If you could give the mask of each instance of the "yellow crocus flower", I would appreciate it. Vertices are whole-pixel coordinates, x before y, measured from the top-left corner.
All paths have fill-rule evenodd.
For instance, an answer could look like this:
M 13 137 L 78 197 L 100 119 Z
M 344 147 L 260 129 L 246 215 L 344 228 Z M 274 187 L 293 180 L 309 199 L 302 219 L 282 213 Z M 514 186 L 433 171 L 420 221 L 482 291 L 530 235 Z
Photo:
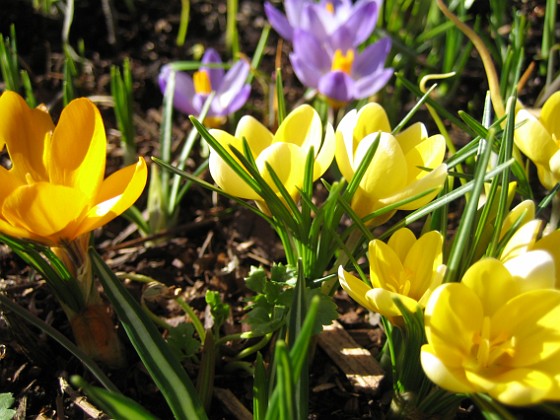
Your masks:
M 549 190 L 553 188 L 560 180 L 560 92 L 557 92 L 548 98 L 541 110 L 538 118 L 526 109 L 522 109 L 517 112 L 515 120 L 517 128 L 515 130 L 514 141 L 517 146 L 536 166 L 539 180 L 544 187 Z
M 427 376 L 441 388 L 457 393 L 486 393 L 504 404 L 519 406 L 534 404 L 547 400 L 560 400 L 560 335 L 557 330 L 560 319 L 560 291 L 552 288 L 543 288 L 543 276 L 547 273 L 549 285 L 554 283 L 554 262 L 548 253 L 538 252 L 538 258 L 524 259 L 525 266 L 518 271 L 519 265 L 509 266 L 495 259 L 487 258 L 479 261 L 469 268 L 460 283 L 447 283 L 438 287 L 429 298 L 425 311 L 425 328 L 428 343 L 421 348 L 421 363 Z
M 430 202 L 440 190 L 447 176 L 447 166 L 442 163 L 445 155 L 445 138 L 439 134 L 428 137 L 425 126 L 421 123 L 416 123 L 400 133 L 393 135 L 385 110 L 378 103 L 369 103 L 358 111 L 352 110 L 344 116 L 336 130 L 336 162 L 345 179 L 351 180 L 373 142 L 379 135 L 379 145 L 371 163 L 361 181 L 351 203 L 353 209 L 359 216 L 364 217 L 376 210 L 433 189 L 433 191 L 422 197 L 398 208 L 402 210 L 414 210 Z M 374 219 L 371 224 L 378 225 L 388 220 L 396 210 Z
M 388 318 L 392 323 L 400 324 L 402 314 L 395 302 L 396 298 L 411 312 L 424 307 L 431 292 L 441 284 L 445 270 L 442 260 L 443 237 L 439 232 L 435 231 L 428 232 L 417 239 L 413 233 L 408 228 L 402 228 L 393 234 L 387 244 L 379 240 L 374 240 L 369 243 L 368 254 L 370 273 L 371 287 L 353 275 L 345 271 L 341 266 L 339 270 L 339 281 L 345 291 L 357 302 L 364 307 Z
M 538 257 L 538 253 L 547 253 L 554 262 L 555 266 L 555 283 L 547 286 L 560 289 L 560 230 L 556 230 L 545 235 L 539 238 L 539 233 L 541 232 L 543 221 L 538 219 L 532 219 L 523 224 L 511 237 L 504 247 L 499 257 L 500 260 L 507 265 L 514 265 L 520 269 L 524 267 L 531 266 L 531 261 Z
M 278 191 L 266 166 L 270 165 L 294 200 L 298 197 L 298 188 L 302 188 L 304 179 L 305 162 L 308 154 L 312 148 L 315 155 L 315 162 L 313 180 L 319 178 L 329 167 L 334 157 L 334 131 L 331 125 L 327 123 L 325 137 L 323 141 L 323 126 L 317 112 L 310 105 L 301 105 L 288 114 L 274 134 L 252 116 L 245 116 L 240 119 L 234 136 L 225 131 L 216 129 L 209 130 L 211 134 L 228 150 L 232 147 L 243 152 L 243 139 L 246 139 L 260 173 L 264 179 L 274 191 Z M 232 170 L 215 151 L 211 150 L 209 161 L 209 169 L 214 180 L 225 192 L 241 198 L 255 200 L 259 203 L 264 204 L 261 197 Z
M 106 156 L 106 136 L 101 116 L 95 105 L 86 98 L 74 100 L 63 110 L 56 128 L 43 106 L 32 110 L 18 94 L 6 90 L 0 98 L 0 144 L 5 142 L 12 167 L 8 169 L 0 166 L 0 232 L 13 237 L 27 239 L 51 246 L 70 241 L 107 223 L 130 207 L 142 193 L 147 179 L 147 168 L 143 158 L 139 158 L 138 163 L 122 169 L 104 179 Z

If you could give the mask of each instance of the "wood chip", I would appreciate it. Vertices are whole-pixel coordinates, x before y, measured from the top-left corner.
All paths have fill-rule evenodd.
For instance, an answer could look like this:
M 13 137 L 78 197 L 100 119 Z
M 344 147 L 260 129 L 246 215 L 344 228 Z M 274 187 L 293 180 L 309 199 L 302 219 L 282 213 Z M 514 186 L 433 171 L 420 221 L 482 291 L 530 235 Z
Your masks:
M 330 325 L 324 327 L 322 332 L 318 337 L 318 343 L 330 358 L 344 373 L 356 392 L 374 395 L 378 393 L 380 384 L 384 376 L 384 373 L 380 365 L 368 350 L 358 345 L 340 324 L 336 320 Z
M 252 414 L 237 398 L 229 389 L 214 387 L 214 397 L 219 400 L 226 409 L 232 414 L 235 419 L 240 420 L 252 420 L 253 418 Z

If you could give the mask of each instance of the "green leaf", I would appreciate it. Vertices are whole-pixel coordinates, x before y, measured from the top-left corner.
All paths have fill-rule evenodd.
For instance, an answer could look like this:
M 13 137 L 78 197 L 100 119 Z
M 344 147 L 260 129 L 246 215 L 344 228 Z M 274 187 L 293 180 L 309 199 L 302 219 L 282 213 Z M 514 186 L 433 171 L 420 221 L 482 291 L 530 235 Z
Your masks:
M 229 315 L 230 309 L 230 305 L 222 302 L 219 292 L 210 290 L 207 290 L 205 298 L 207 304 L 209 305 L 211 314 L 214 321 L 214 330 L 218 331 L 225 321 Z
M 192 323 L 184 322 L 174 327 L 168 328 L 167 342 L 170 348 L 178 359 L 181 360 L 194 356 L 199 350 L 201 345 L 199 340 L 197 340 L 194 336 L 195 329 Z
M 16 410 L 10 408 L 13 404 L 15 400 L 12 393 L 0 393 L 0 420 L 10 420 L 16 415 Z
M 265 283 L 267 280 L 265 271 L 263 267 L 256 267 L 252 266 L 250 269 L 249 274 L 245 279 L 245 285 L 251 290 L 257 293 L 263 293 L 264 291 Z
M 169 347 L 162 338 L 151 320 L 97 253 L 91 248 L 89 253 L 92 261 L 92 266 L 97 274 L 107 296 L 111 302 L 123 327 L 150 375 L 162 393 L 175 417 L 179 419 L 207 419 L 206 414 L 192 382 L 182 366 Z
M 337 305 L 331 297 L 322 292 L 321 288 L 312 288 L 314 289 L 307 288 L 305 292 L 305 296 L 307 303 L 307 307 L 309 307 L 314 298 L 318 296 L 318 311 L 313 329 L 313 334 L 320 333 L 324 325 L 330 325 L 332 321 L 338 318 Z
M 253 416 L 255 420 L 264 420 L 266 415 L 267 407 L 268 391 L 267 393 L 268 386 L 265 367 L 262 355 L 259 351 L 256 356 L 254 371 L 253 394 Z
M 152 420 L 156 420 L 156 417 L 135 401 L 121 394 L 108 391 L 104 389 L 90 385 L 84 379 L 76 375 L 71 377 L 71 382 L 76 386 L 80 387 L 87 396 L 92 399 L 94 403 L 112 418 L 119 419 Z

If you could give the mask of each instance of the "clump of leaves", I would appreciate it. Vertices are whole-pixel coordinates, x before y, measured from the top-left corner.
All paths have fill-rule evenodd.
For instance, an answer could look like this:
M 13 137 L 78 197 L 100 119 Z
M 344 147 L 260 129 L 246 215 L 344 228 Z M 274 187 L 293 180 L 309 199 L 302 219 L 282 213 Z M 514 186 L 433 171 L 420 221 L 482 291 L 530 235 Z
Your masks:
M 252 335 L 264 335 L 278 330 L 286 323 L 288 314 L 293 302 L 297 275 L 295 268 L 279 263 L 272 266 L 269 275 L 263 267 L 252 267 L 245 281 L 246 286 L 257 294 L 249 298 L 248 311 L 245 321 L 251 328 Z M 337 316 L 336 305 L 330 297 L 322 293 L 320 288 L 309 288 L 305 287 L 304 290 L 307 307 L 309 307 L 311 301 L 314 296 L 319 296 L 320 300 L 318 314 L 314 325 L 313 334 L 321 331 L 323 325 L 329 325 Z

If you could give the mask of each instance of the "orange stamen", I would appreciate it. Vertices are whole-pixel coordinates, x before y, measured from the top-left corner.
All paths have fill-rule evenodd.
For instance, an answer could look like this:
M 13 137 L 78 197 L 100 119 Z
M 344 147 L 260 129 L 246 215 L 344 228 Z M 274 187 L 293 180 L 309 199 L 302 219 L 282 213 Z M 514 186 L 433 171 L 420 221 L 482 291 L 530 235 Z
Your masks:
M 351 74 L 350 73 L 354 59 L 354 49 L 348 49 L 344 55 L 341 50 L 337 49 L 334 54 L 331 69 L 333 71 L 341 71 L 347 74 Z
M 204 70 L 199 70 L 201 71 L 196 71 L 193 75 L 193 80 L 195 92 L 198 94 L 207 95 L 211 93 L 212 89 L 211 83 L 208 72 Z

